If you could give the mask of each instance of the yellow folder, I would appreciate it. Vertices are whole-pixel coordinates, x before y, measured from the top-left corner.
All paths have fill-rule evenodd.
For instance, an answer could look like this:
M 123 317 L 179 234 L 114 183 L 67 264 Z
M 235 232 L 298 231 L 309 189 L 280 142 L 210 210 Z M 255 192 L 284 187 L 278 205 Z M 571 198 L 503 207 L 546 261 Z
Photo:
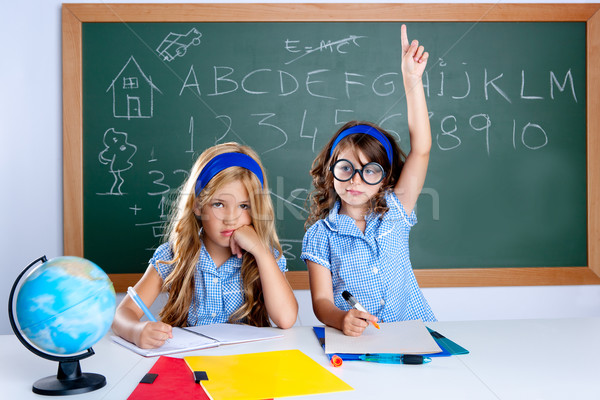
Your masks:
M 184 358 L 190 368 L 194 371 L 205 371 L 208 379 L 200 382 L 209 396 L 214 400 L 259 399 L 355 390 L 353 388 L 299 350 L 285 350 L 281 351 L 264 352 L 224 356 L 189 356 Z

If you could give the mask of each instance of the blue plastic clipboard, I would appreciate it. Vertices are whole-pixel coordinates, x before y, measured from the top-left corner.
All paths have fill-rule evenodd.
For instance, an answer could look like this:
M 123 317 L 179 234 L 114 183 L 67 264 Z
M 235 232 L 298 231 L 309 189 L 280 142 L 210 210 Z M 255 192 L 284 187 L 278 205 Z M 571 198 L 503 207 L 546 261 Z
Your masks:
M 469 351 L 447 338 L 437 332 L 427 328 L 431 335 L 442 350 L 442 352 L 430 354 L 423 355 L 429 357 L 445 357 L 455 355 L 468 354 Z M 325 332 L 324 327 L 313 327 L 313 330 L 322 348 L 325 349 Z M 334 353 L 345 361 L 360 361 L 360 354 L 348 353 Z M 326 354 L 329 359 L 335 354 Z

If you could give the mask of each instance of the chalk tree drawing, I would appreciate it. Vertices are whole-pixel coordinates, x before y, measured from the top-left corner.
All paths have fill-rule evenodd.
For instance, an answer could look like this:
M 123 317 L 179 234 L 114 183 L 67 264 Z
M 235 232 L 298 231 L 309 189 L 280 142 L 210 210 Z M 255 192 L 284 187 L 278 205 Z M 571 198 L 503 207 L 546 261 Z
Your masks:
M 153 117 L 153 98 L 155 90 L 162 94 L 156 85 L 154 85 L 150 77 L 144 73 L 132 55 L 111 84 L 106 91 L 112 90 L 113 100 L 113 116 L 116 118 L 125 118 L 129 119 L 136 118 L 149 118 Z
M 161 58 L 162 59 L 169 62 L 173 60 L 177 57 L 183 57 L 186 53 L 188 47 L 192 45 L 197 46 L 201 43 L 200 38 L 202 35 L 196 28 L 192 28 L 187 34 L 179 34 L 171 32 L 166 36 L 156 50 Z
M 115 131 L 115 128 L 110 128 L 104 133 L 103 142 L 106 148 L 99 153 L 99 162 L 105 165 L 109 165 L 109 172 L 114 176 L 114 182 L 109 192 L 103 194 L 114 195 L 124 195 L 121 189 L 124 182 L 121 173 L 132 168 L 133 164 L 130 160 L 137 151 L 137 147 L 127 141 L 127 133 Z

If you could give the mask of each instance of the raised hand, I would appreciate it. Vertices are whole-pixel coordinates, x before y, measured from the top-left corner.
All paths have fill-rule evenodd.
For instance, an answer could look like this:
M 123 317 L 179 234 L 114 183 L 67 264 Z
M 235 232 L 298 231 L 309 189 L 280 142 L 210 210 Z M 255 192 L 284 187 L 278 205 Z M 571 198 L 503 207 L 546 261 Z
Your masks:
M 403 24 L 401 28 L 402 58 L 402 72 L 405 80 L 421 79 L 426 66 L 429 55 L 429 53 L 425 51 L 423 46 L 419 44 L 418 40 L 413 40 L 411 44 L 408 39 L 408 38 L 406 25 Z

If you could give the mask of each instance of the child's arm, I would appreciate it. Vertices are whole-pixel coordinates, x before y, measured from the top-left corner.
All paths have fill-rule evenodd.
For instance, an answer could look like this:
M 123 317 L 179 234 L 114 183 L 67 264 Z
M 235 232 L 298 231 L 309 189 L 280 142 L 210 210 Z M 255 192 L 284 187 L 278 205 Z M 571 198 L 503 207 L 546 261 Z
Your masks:
M 271 250 L 266 248 L 261 244 L 255 231 L 252 226 L 246 225 L 237 229 L 231 237 L 231 243 L 232 253 L 241 256 L 241 249 L 249 252 L 255 257 L 258 267 L 263 293 L 266 308 L 269 316 L 278 327 L 285 329 L 292 327 L 297 320 L 298 305 L 296 299 L 290 286 L 284 275 L 279 268 Z
M 114 333 L 142 348 L 156 348 L 162 346 L 166 340 L 172 336 L 172 329 L 170 325 L 161 322 L 141 321 L 140 320 L 144 313 L 127 294 L 117 308 L 113 322 L 112 329 Z M 161 291 L 162 281 L 157 271 L 150 265 L 143 276 L 134 288 L 144 303 L 148 305 L 152 304 Z
M 360 336 L 368 325 L 368 321 L 377 322 L 377 318 L 371 314 L 353 309 L 346 312 L 335 306 L 333 295 L 331 275 L 330 271 L 326 268 L 309 260 L 306 260 L 308 268 L 313 309 L 318 319 L 324 324 L 341 330 L 345 335 L 354 336 Z
M 394 189 L 395 192 L 408 214 L 413 210 L 424 183 L 428 165 L 431 146 L 431 132 L 428 112 L 422 80 L 422 76 L 426 66 L 429 55 L 425 52 L 423 46 L 419 46 L 418 41 L 414 40 L 409 44 L 406 27 L 402 25 L 401 31 L 402 53 L 402 71 L 407 103 L 407 115 L 411 149 L 408 155 L 399 179 Z

